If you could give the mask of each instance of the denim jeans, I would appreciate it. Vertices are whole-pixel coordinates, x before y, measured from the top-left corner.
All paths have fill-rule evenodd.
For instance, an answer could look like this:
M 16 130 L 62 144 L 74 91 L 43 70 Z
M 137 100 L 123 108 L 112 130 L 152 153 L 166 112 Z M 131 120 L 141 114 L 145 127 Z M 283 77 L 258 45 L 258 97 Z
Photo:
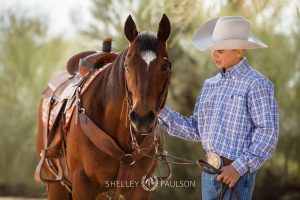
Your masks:
M 222 188 L 222 183 L 218 181 L 217 180 L 217 175 L 211 175 L 204 172 L 202 172 L 202 200 L 217 200 L 220 192 Z M 243 200 L 251 200 L 254 188 L 255 178 L 256 172 L 251 172 L 253 173 L 247 173 L 239 178 L 239 179 L 235 186 L 235 190 L 237 190 L 239 194 L 240 199 Z M 225 194 L 223 199 L 225 200 L 229 199 L 229 197 L 231 189 L 229 188 L 228 187 Z M 234 191 L 231 197 L 231 200 L 237 200 L 236 196 L 235 191 Z

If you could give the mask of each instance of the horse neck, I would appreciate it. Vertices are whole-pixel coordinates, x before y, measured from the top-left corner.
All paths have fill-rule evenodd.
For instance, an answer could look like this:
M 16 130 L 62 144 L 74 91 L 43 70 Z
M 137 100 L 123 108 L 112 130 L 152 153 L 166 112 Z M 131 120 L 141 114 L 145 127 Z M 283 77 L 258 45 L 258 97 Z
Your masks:
M 120 54 L 107 70 L 105 70 L 102 76 L 99 76 L 94 85 L 94 91 L 98 91 L 96 97 L 91 106 L 94 111 L 94 119 L 98 126 L 100 127 L 117 141 L 120 146 L 126 151 L 131 151 L 131 141 L 129 129 L 128 109 L 127 105 L 124 74 L 123 64 L 127 53 L 127 49 Z
M 127 49 L 120 54 L 112 64 L 111 70 L 109 72 L 107 84 L 105 87 L 114 91 L 118 93 L 116 95 L 115 93 L 113 98 L 115 101 L 114 97 L 117 95 L 119 100 L 123 100 L 124 99 L 126 95 L 125 86 L 125 73 L 123 65 L 124 65 L 125 58 L 127 54 Z

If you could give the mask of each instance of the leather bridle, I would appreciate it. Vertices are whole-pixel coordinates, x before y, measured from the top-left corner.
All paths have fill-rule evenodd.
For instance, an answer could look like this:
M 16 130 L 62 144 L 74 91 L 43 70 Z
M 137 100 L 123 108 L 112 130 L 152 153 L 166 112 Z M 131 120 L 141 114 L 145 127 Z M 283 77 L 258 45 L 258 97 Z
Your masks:
M 156 121 L 155 125 L 152 130 L 153 130 L 156 128 L 157 122 L 157 116 L 159 113 L 163 108 L 165 104 L 167 97 L 169 84 L 170 84 L 171 75 L 172 73 L 171 66 L 169 66 L 166 70 L 167 76 L 167 78 L 164 84 L 163 90 L 161 93 L 157 103 L 156 106 L 154 114 L 156 119 Z M 126 65 L 124 60 L 123 68 L 124 72 L 125 98 L 127 101 L 127 113 L 129 121 L 130 121 L 130 119 L 129 115 L 131 112 L 133 108 L 133 103 L 131 94 L 128 88 L 128 85 L 126 77 Z M 136 139 L 132 131 L 131 122 L 130 123 L 131 137 L 132 141 L 136 141 Z M 143 133 L 138 133 L 141 135 L 147 135 L 148 133 L 147 134 Z M 133 144 L 133 146 L 136 146 L 138 144 Z M 168 61 L 170 64 L 171 65 L 171 63 L 172 62 Z
M 167 98 L 168 88 L 170 83 L 171 73 L 172 75 L 172 71 L 170 68 L 166 70 L 168 74 L 167 79 L 165 82 L 163 90 L 161 94 L 157 103 L 155 112 L 155 116 L 157 116 L 157 115 L 163 107 L 165 102 Z M 125 92 L 126 96 L 124 97 L 127 99 L 128 109 L 129 113 L 128 111 L 129 114 L 131 110 L 132 112 L 133 104 L 133 103 L 130 91 L 129 92 L 126 76 L 126 72 L 125 67 L 126 69 L 126 64 L 123 64 L 124 71 Z

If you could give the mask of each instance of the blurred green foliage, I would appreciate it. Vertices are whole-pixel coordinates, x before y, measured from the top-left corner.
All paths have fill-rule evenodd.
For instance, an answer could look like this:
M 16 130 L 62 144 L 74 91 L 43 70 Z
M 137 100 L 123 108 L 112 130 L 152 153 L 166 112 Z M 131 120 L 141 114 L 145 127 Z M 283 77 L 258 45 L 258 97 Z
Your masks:
M 163 13 L 167 13 L 172 25 L 172 34 L 169 40 L 169 55 L 172 62 L 173 70 L 167 105 L 183 114 L 188 115 L 192 113 L 195 101 L 204 80 L 216 74 L 217 70 L 210 58 L 209 52 L 201 52 L 194 48 L 191 42 L 192 36 L 197 27 L 208 19 L 224 15 L 242 15 L 248 18 L 252 25 L 252 31 L 256 36 L 269 45 L 268 49 L 247 51 L 247 58 L 252 65 L 274 83 L 280 111 L 280 136 L 277 148 L 272 159 L 267 162 L 257 174 L 256 186 L 254 199 L 300 199 L 300 122 L 300 106 L 299 102 L 300 92 L 300 27 L 299 2 L 291 0 L 227 0 L 219 1 L 197 0 L 154 0 L 150 1 L 142 0 L 116 0 L 112 1 L 92 0 L 91 12 L 94 18 L 86 29 L 78 28 L 78 36 L 72 40 L 65 41 L 62 36 L 51 37 L 47 35 L 47 22 L 38 17 L 27 17 L 26 13 L 20 14 L 11 10 L 0 14 L 0 135 L 0 185 L 23 185 L 34 189 L 33 172 L 37 162 L 35 152 L 35 137 L 37 113 L 40 92 L 53 75 L 64 68 L 67 58 L 78 51 L 99 49 L 99 44 L 102 38 L 109 36 L 113 37 L 113 51 L 120 51 L 125 49 L 128 43 L 123 34 L 123 28 L 126 17 L 131 13 L 139 30 L 146 30 L 157 31 L 159 21 Z M 160 188 L 152 194 L 152 199 L 201 199 L 200 177 L 201 173 L 195 166 L 177 166 L 173 167 L 173 175 L 172 180 L 195 180 L 198 185 L 194 188 Z M 166 143 L 167 149 L 170 154 L 194 160 L 204 156 L 201 144 L 185 141 L 166 135 Z M 292 16 L 287 19 L 287 12 Z
M 9 193 L 11 192 L 8 186 L 15 185 L 19 187 L 11 190 L 23 193 L 30 193 L 24 188 L 36 186 L 33 180 L 33 172 L 37 162 L 37 157 L 35 151 L 35 140 L 37 116 L 37 110 L 39 103 L 39 97 L 42 90 L 53 74 L 58 72 L 60 66 L 64 65 L 66 57 L 66 53 L 70 45 L 65 42 L 59 37 L 48 38 L 47 33 L 47 28 L 45 19 L 34 17 L 29 17 L 21 12 L 17 13 L 12 10 L 8 10 L 4 13 L 1 13 L 0 18 L 0 116 L 0 149 L 0 189 L 2 188 Z

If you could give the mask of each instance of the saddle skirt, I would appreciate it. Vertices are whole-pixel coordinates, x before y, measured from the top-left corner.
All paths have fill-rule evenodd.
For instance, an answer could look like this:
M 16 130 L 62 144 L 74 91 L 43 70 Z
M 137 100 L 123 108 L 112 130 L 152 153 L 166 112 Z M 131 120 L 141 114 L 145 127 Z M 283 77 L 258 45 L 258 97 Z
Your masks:
M 42 96 L 42 119 L 44 128 L 48 128 L 49 132 L 52 129 L 54 124 L 58 118 L 59 114 L 63 114 L 65 124 L 64 129 L 66 133 L 69 128 L 70 121 L 72 117 L 76 104 L 75 102 L 76 90 L 79 84 L 85 77 L 75 76 L 70 76 L 67 72 L 63 72 L 65 73 L 60 74 L 55 78 L 49 82 L 47 88 L 43 91 Z M 86 90 L 97 76 L 105 69 L 110 65 L 108 64 L 101 68 L 95 69 L 92 73 L 84 83 L 80 91 L 82 96 Z

